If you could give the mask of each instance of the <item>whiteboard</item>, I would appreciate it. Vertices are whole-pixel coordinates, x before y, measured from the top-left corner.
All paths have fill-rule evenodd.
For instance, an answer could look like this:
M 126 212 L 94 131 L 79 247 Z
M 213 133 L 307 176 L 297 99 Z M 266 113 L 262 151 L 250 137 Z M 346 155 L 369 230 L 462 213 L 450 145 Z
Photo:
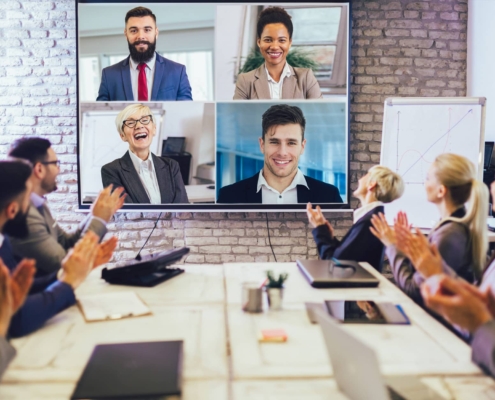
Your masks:
M 120 111 L 90 111 L 82 113 L 80 147 L 81 191 L 83 202 L 86 196 L 93 197 L 103 188 L 101 176 L 101 167 L 106 164 L 122 157 L 129 148 L 127 142 L 122 141 L 116 128 L 115 123 L 115 118 Z M 164 110 L 160 109 L 152 109 L 155 116 L 156 134 L 152 142 L 150 149 L 154 154 L 157 154 Z
M 430 228 L 438 221 L 440 217 L 437 207 L 427 201 L 424 186 L 425 177 L 429 167 L 439 154 L 449 152 L 463 155 L 473 162 L 478 170 L 478 178 L 482 180 L 484 149 L 484 132 L 485 98 L 390 98 L 385 101 L 381 153 L 380 163 L 399 173 L 405 182 L 405 192 L 401 198 L 385 206 L 388 223 L 392 223 L 399 210 L 406 211 L 411 223 L 417 227 Z

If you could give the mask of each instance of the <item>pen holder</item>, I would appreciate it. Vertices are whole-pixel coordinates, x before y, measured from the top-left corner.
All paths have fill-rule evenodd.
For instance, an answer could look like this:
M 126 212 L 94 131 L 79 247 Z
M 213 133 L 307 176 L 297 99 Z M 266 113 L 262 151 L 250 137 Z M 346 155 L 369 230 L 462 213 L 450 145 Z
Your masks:
M 242 310 L 246 312 L 258 313 L 263 311 L 262 300 L 262 289 L 258 283 L 254 282 L 247 282 L 242 284 Z
M 266 291 L 269 308 L 271 310 L 281 310 L 282 308 L 283 295 L 284 291 L 284 287 L 279 288 L 275 288 L 265 287 L 265 291 Z

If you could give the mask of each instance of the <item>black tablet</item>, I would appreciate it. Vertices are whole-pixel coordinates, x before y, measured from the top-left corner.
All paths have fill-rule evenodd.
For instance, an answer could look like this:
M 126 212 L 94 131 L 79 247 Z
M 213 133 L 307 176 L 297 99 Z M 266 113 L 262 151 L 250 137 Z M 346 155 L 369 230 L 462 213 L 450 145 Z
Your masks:
M 328 312 L 331 316 L 344 323 L 361 323 L 384 324 L 408 324 L 410 323 L 404 312 L 395 305 L 391 303 L 375 303 L 374 301 L 360 300 L 358 301 L 325 301 L 325 305 Z

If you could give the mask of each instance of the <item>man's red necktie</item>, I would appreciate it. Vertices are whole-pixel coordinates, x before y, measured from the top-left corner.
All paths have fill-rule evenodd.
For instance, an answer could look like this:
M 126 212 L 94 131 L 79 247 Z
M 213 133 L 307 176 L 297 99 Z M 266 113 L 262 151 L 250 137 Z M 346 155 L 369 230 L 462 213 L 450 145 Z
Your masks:
M 148 89 L 146 75 L 146 64 L 141 62 L 138 66 L 139 71 L 138 80 L 138 101 L 148 101 Z

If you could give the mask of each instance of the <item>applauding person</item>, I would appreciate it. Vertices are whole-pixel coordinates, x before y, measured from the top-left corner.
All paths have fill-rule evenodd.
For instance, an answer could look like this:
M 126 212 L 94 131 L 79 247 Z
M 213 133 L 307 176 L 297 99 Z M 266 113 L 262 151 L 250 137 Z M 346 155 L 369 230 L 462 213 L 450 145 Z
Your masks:
M 35 271 L 34 262 L 29 262 L 21 263 L 14 271 L 11 278 L 8 269 L 0 258 L 0 380 L 8 365 L 14 357 L 16 353 L 14 347 L 9 344 L 6 338 L 11 318 L 17 311 L 24 302 L 32 284 Z
M 111 219 L 116 211 L 123 205 L 125 197 L 121 188 L 117 189 L 112 193 L 110 187 L 103 190 L 93 204 L 90 213 L 81 223 L 76 231 L 72 233 L 68 233 L 61 228 L 52 216 L 45 197 L 48 194 L 57 190 L 57 178 L 60 172 L 58 158 L 48 139 L 33 137 L 22 138 L 15 142 L 10 151 L 10 156 L 27 160 L 33 165 L 33 171 L 29 179 L 33 189 L 30 198 L 30 203 L 27 218 L 27 235 L 22 238 L 12 237 L 11 241 L 14 253 L 18 258 L 27 257 L 35 259 L 37 263 L 37 275 L 42 276 L 59 270 L 63 258 L 86 231 L 93 231 L 101 239 L 107 233 L 106 225 Z
M 307 213 L 310 224 L 315 228 L 312 233 L 321 259 L 329 259 L 333 257 L 340 259 L 345 259 L 368 262 L 376 269 L 380 271 L 383 251 L 383 245 L 370 233 L 371 217 L 384 212 L 383 204 L 391 202 L 400 197 L 404 190 L 404 185 L 401 177 L 387 167 L 381 166 L 373 166 L 359 181 L 359 186 L 352 194 L 361 201 L 361 208 L 354 211 L 354 224 L 341 241 L 336 238 L 332 227 L 323 215 L 319 206 L 314 210 L 309 202 L 307 208 Z
M 13 337 L 22 336 L 32 332 L 40 327 L 50 318 L 75 303 L 74 291 L 84 280 L 92 269 L 100 263 L 108 262 L 118 241 L 113 238 L 102 244 L 98 244 L 99 238 L 94 232 L 88 231 L 67 254 L 61 262 L 61 269 L 58 274 L 54 272 L 43 277 L 36 278 L 30 288 L 30 293 L 25 302 L 13 316 L 8 332 L 8 336 Z M 23 238 L 28 232 L 26 219 L 29 206 L 32 183 L 29 179 L 32 169 L 27 163 L 20 160 L 15 161 L 0 161 L 0 209 L 0 257 L 12 274 L 12 280 L 17 281 L 19 272 L 24 270 L 26 264 L 34 268 L 35 261 L 26 259 L 16 262 L 8 236 Z
M 487 247 L 486 216 L 488 193 L 483 183 L 476 180 L 476 169 L 468 159 L 459 155 L 446 153 L 437 157 L 429 169 L 425 184 L 427 199 L 438 207 L 441 219 L 430 232 L 429 241 L 433 246 L 429 253 L 431 257 L 442 260 L 464 279 L 470 282 L 480 278 L 485 262 Z M 411 253 L 412 248 L 400 244 L 408 241 L 403 239 L 408 236 L 410 228 L 405 214 L 400 212 L 392 230 L 383 216 L 372 218 L 373 234 L 380 239 L 385 246 L 395 280 L 399 287 L 417 302 L 421 303 L 420 284 L 428 277 L 445 269 L 440 262 L 435 269 L 421 268 L 420 262 L 424 254 Z M 469 201 L 467 210 L 464 204 Z M 418 242 L 421 233 L 418 229 Z

